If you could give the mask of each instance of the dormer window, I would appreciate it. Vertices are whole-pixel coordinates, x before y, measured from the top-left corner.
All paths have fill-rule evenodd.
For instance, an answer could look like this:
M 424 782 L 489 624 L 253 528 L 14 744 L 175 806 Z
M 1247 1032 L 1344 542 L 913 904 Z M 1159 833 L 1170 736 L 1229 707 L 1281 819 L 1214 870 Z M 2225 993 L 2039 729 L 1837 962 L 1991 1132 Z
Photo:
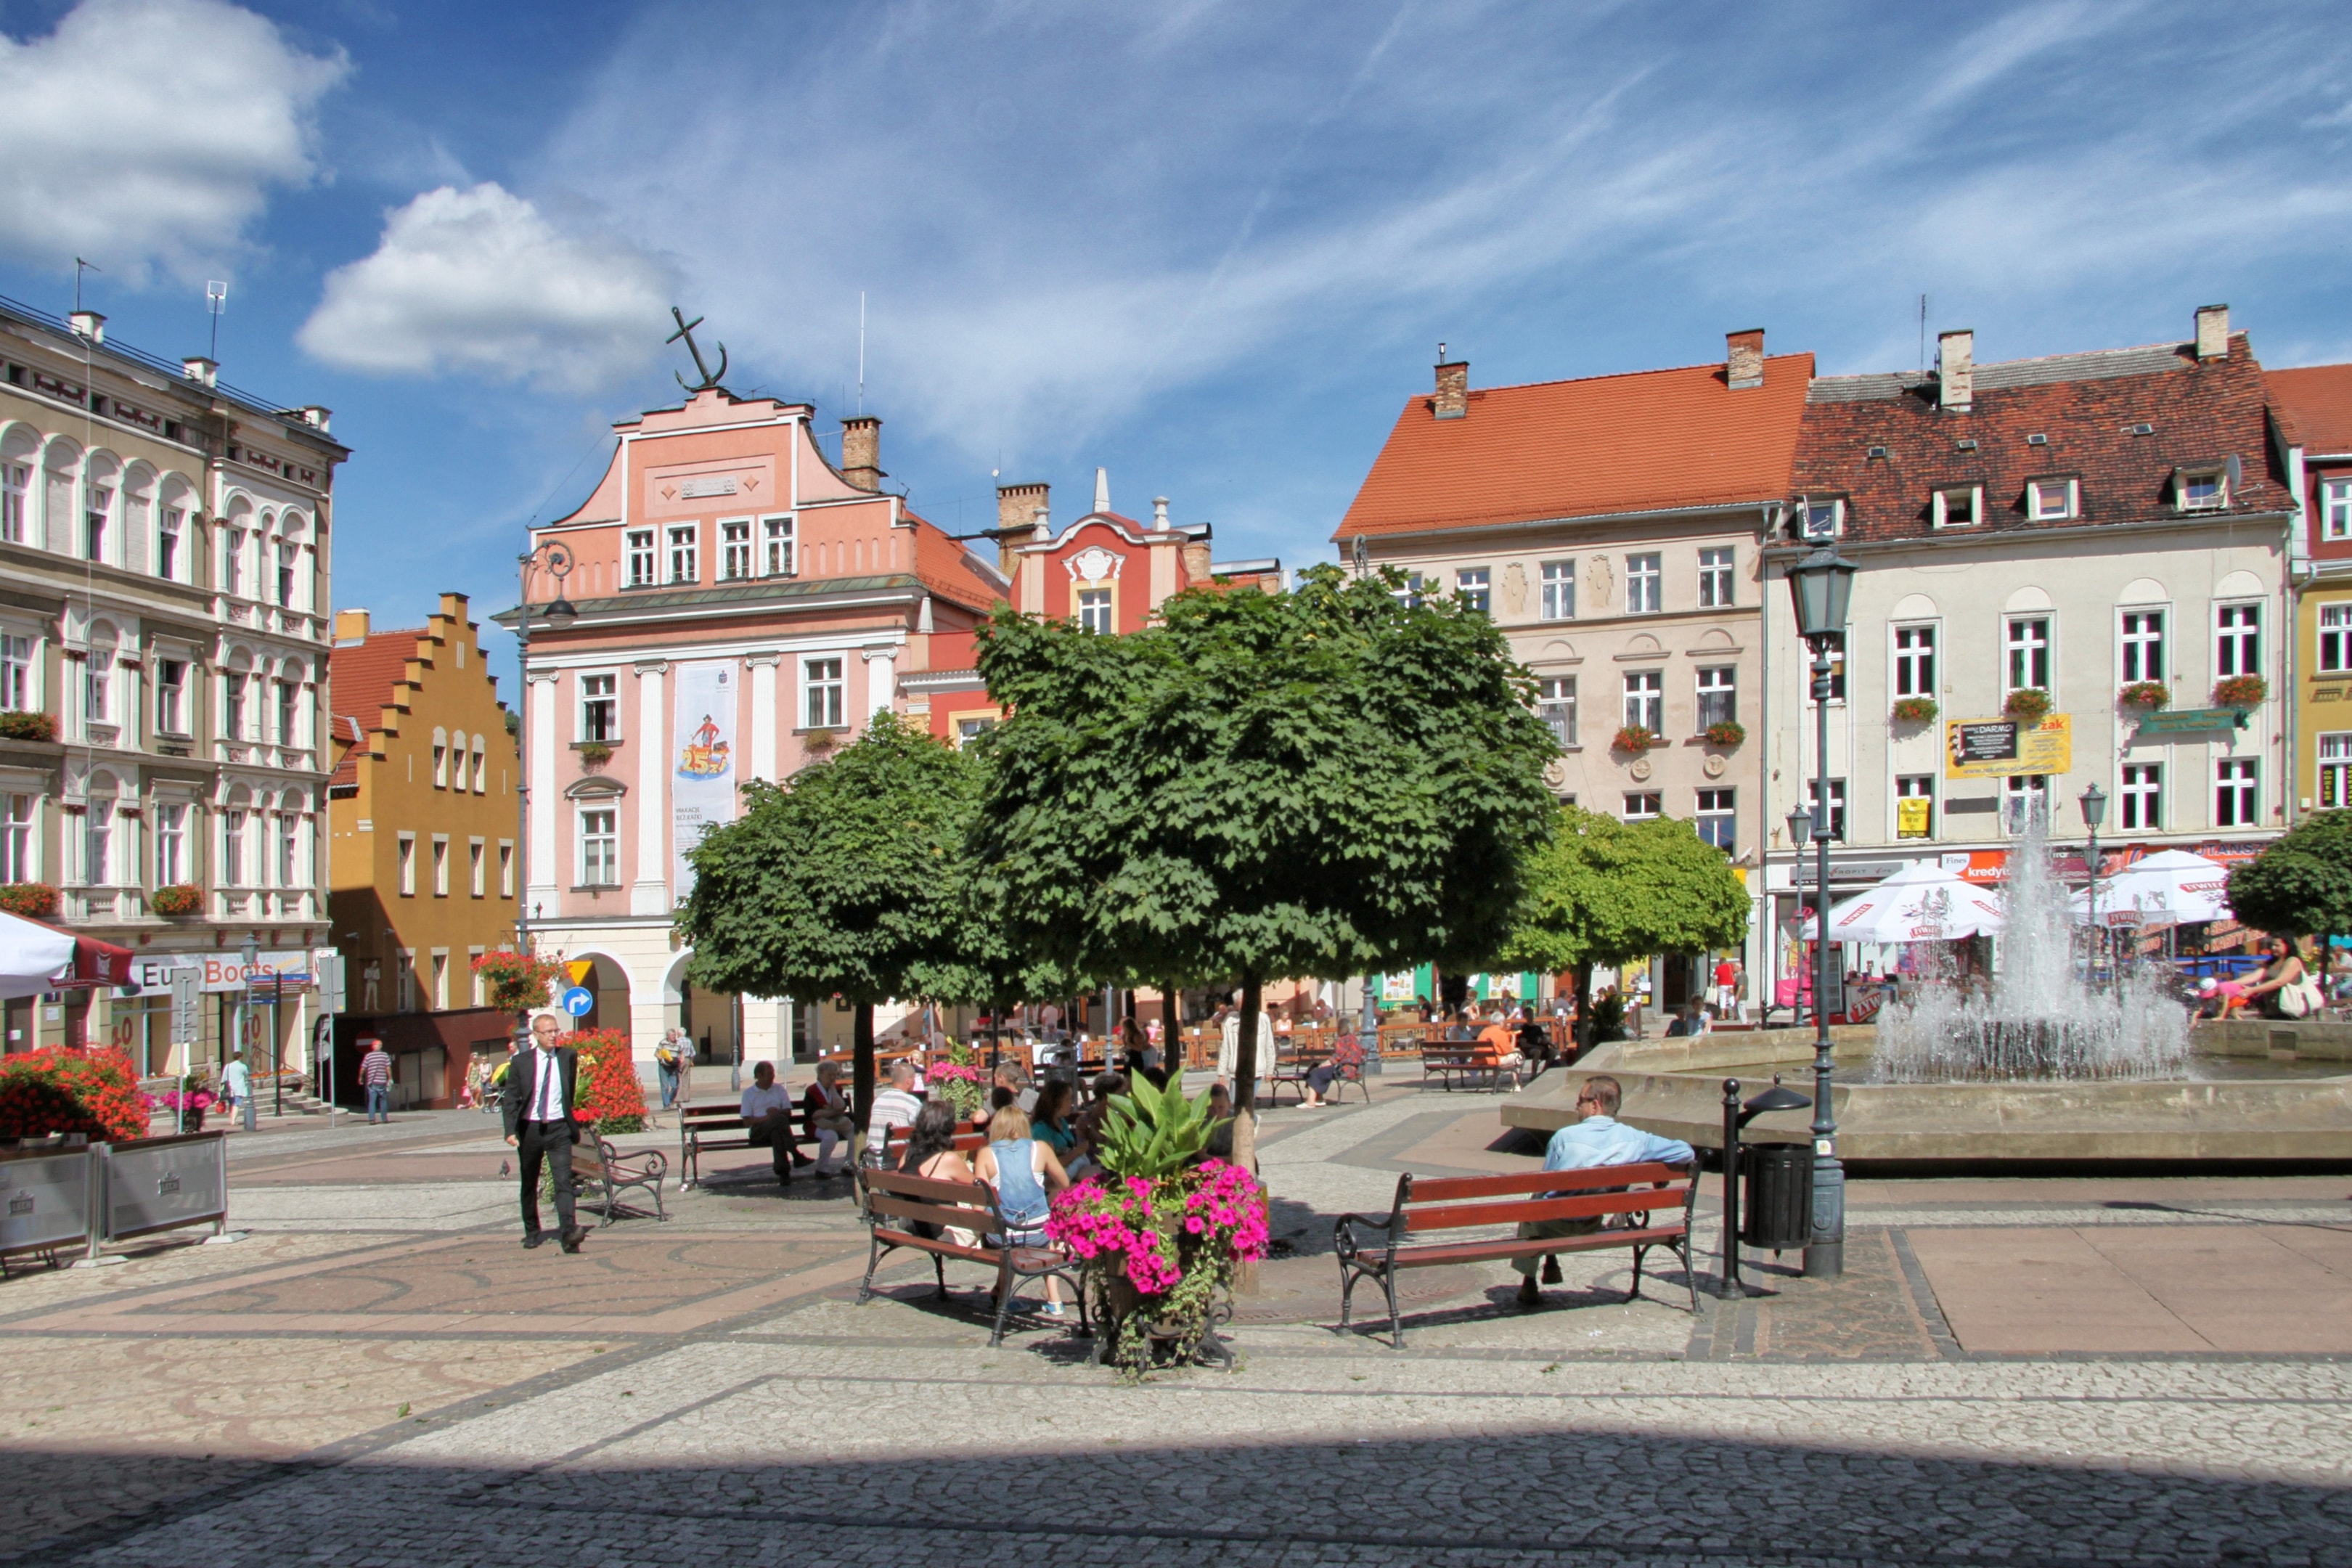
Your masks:
M 1808 541 L 1833 540 L 1843 532 L 1844 503 L 1843 498 L 1818 498 L 1807 497 L 1799 499 L 1793 513 L 1798 538 Z
M 1940 489 L 1933 493 L 1931 525 L 1937 529 L 1974 527 L 1982 521 L 1981 511 L 1982 489 L 1980 486 L 1958 486 Z
M 2029 481 L 2026 489 L 2026 503 L 2029 518 L 2038 521 L 2072 520 L 2079 514 L 2078 481 L 2069 478 L 2045 478 Z
M 2183 468 L 2176 471 L 2177 507 L 2181 510 L 2188 511 L 2226 509 L 2229 503 L 2229 472 L 2226 465 L 2215 464 L 2194 468 Z

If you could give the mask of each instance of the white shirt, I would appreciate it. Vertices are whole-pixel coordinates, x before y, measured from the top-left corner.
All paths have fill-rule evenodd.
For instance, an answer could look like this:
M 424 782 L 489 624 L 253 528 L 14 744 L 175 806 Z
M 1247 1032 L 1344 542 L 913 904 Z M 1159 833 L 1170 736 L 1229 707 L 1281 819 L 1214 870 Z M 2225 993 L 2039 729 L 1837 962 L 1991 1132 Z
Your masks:
M 241 1101 L 249 1096 L 250 1068 L 243 1060 L 232 1060 L 224 1070 L 225 1083 L 231 1098 Z
M 562 1104 L 562 1089 L 560 1062 L 554 1049 L 535 1046 L 539 1055 L 534 1066 L 534 1100 L 527 1120 L 551 1121 L 564 1120 L 565 1111 Z
M 789 1110 L 792 1103 L 791 1091 L 780 1081 L 763 1089 L 755 1082 L 744 1090 L 740 1106 L 740 1114 L 747 1121 L 761 1119 L 781 1110 Z
M 886 1149 L 889 1130 L 895 1126 L 911 1126 L 920 1110 L 922 1102 L 910 1091 L 894 1086 L 883 1089 L 874 1100 L 869 1121 L 868 1145 L 873 1152 L 880 1152 Z

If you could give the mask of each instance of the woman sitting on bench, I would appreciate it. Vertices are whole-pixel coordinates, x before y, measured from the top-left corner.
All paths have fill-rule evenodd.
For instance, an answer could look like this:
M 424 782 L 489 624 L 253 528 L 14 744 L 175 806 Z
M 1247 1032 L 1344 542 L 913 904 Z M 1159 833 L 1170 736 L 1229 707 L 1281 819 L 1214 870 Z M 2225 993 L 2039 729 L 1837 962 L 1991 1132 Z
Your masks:
M 1049 1194 L 1069 1186 L 1068 1175 L 1052 1149 L 1033 1136 L 1029 1116 L 1015 1104 L 997 1109 L 988 1126 L 989 1145 L 979 1152 L 975 1164 L 977 1178 L 994 1188 L 1007 1230 L 1003 1236 L 988 1237 L 991 1246 L 1006 1248 L 1047 1246 L 1045 1226 L 1050 1211 Z M 1049 1274 L 1045 1280 L 1048 1316 L 1064 1316 L 1059 1281 Z
M 849 1105 L 837 1086 L 841 1069 L 837 1061 L 819 1061 L 815 1079 L 803 1097 L 808 1128 L 820 1148 L 814 1175 L 821 1179 L 848 1174 L 856 1129 Z M 836 1149 L 842 1152 L 839 1160 L 835 1159 Z
M 901 1173 L 938 1181 L 968 1184 L 975 1179 L 970 1164 L 953 1144 L 960 1127 L 953 1105 L 944 1100 L 926 1101 L 914 1121 L 898 1166 Z M 958 1246 L 977 1247 L 977 1235 L 957 1226 L 942 1227 L 929 1221 L 910 1221 L 909 1227 L 915 1234 L 934 1239 L 944 1238 Z

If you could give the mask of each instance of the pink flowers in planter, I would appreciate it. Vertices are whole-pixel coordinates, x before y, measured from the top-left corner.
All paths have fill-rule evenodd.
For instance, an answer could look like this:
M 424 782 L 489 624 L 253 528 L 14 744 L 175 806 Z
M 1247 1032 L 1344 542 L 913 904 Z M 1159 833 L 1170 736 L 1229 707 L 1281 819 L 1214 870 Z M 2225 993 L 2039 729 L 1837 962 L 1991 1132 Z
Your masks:
M 1192 1267 L 1217 1267 L 1229 1258 L 1262 1258 L 1269 1240 L 1264 1191 L 1246 1172 L 1223 1161 L 1209 1160 L 1192 1168 L 1155 1179 L 1129 1177 L 1111 1183 L 1092 1176 L 1055 1195 L 1046 1228 L 1049 1238 L 1081 1260 L 1101 1259 L 1120 1267 L 1130 1285 L 1141 1295 L 1156 1298 L 1174 1290 Z

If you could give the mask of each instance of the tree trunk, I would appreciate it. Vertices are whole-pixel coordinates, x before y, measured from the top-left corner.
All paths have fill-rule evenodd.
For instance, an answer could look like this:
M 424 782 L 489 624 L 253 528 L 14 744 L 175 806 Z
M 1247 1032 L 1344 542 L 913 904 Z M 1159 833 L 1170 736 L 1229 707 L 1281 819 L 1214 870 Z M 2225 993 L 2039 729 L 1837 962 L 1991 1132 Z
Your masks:
M 1161 1057 L 1162 1088 L 1171 1082 L 1177 1084 L 1181 1092 L 1184 1065 L 1184 1053 L 1180 1033 L 1180 1006 L 1177 985 L 1171 981 L 1163 981 L 1161 986 L 1163 996 L 1162 1015 L 1163 1031 L 1163 1045 Z
M 852 1114 L 856 1127 L 861 1133 L 867 1128 L 876 1090 L 874 1010 L 872 1003 L 859 1002 L 854 1005 L 853 1019 Z
M 1235 1164 L 1255 1177 L 1258 1176 L 1255 1145 L 1257 1024 L 1262 996 L 1262 980 L 1254 971 L 1244 973 L 1239 1038 L 1235 1067 L 1233 1158 Z M 1255 1293 L 1257 1282 L 1255 1262 L 1244 1258 L 1237 1263 L 1234 1289 L 1239 1293 Z
M 1573 1037 L 1580 1056 L 1593 1044 L 1592 1026 L 1591 1016 L 1592 966 L 1589 962 L 1578 963 L 1574 970 L 1576 1016 Z

